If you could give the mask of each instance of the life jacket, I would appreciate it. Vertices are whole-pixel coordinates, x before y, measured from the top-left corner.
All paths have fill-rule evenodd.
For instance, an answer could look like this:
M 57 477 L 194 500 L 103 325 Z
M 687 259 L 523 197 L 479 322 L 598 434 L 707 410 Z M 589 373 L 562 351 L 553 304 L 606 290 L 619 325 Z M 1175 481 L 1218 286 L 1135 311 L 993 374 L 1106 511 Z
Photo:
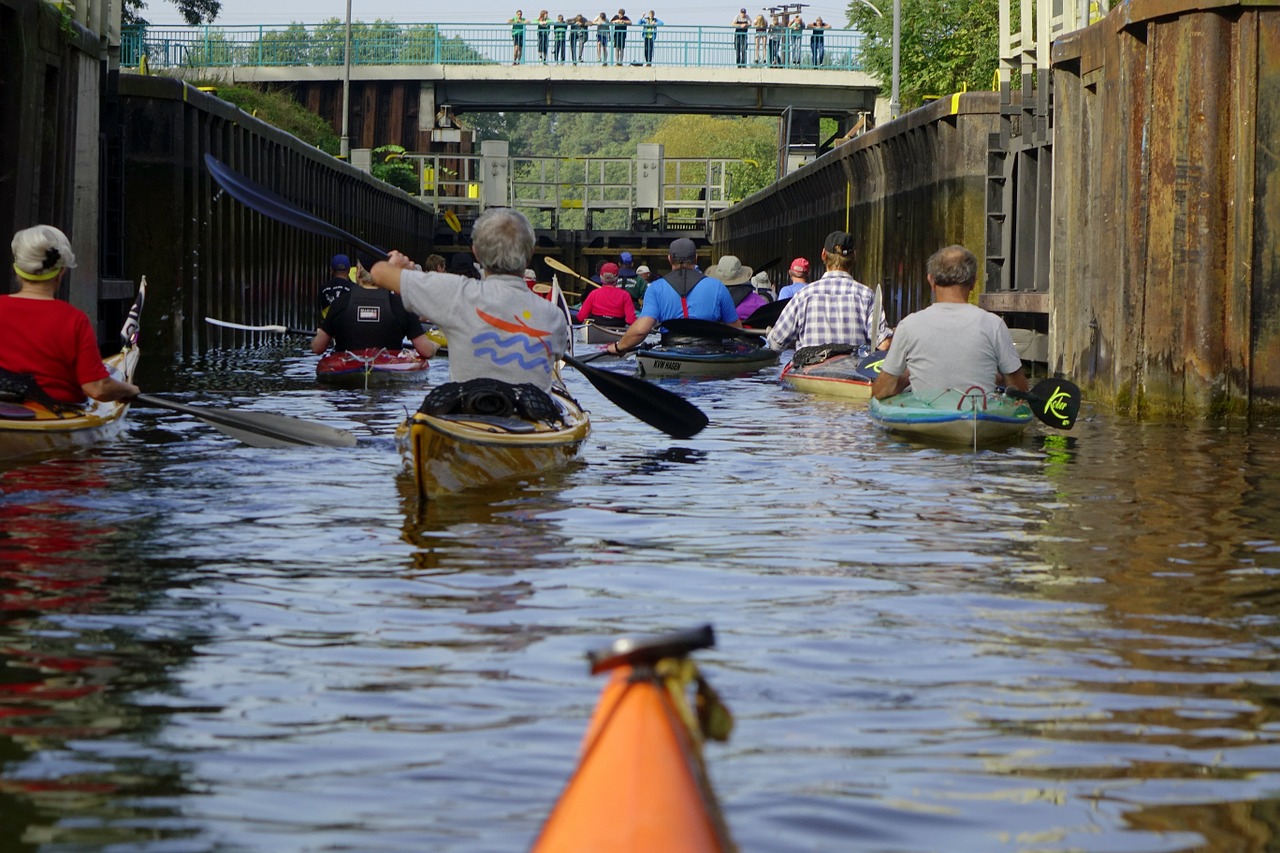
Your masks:
M 682 268 L 673 270 L 664 277 L 666 281 L 675 291 L 681 300 L 683 315 L 685 319 L 689 317 L 687 299 L 688 294 L 707 276 L 699 270 L 695 269 Z
M 349 292 L 345 310 L 336 320 L 335 334 L 336 344 L 342 350 L 354 350 L 370 348 L 383 348 L 399 352 L 403 338 L 403 331 L 392 309 L 391 292 L 386 290 L 355 287 Z

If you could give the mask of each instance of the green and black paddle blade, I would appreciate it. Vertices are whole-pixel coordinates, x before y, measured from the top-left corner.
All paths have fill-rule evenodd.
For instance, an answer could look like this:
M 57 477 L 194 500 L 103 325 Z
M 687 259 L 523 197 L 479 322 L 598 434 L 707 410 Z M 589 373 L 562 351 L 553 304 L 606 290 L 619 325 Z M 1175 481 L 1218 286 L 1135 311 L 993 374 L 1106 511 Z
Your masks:
M 690 438 L 707 426 L 709 420 L 705 413 L 682 397 L 641 379 L 595 368 L 567 355 L 563 361 L 578 370 L 603 395 L 621 409 L 661 431 L 676 438 Z
M 659 324 L 668 331 L 675 334 L 721 340 L 728 338 L 737 338 L 746 340 L 760 345 L 765 333 L 761 331 L 753 331 L 734 327 L 723 323 L 692 318 L 677 318 L 664 321 Z
M 1006 389 L 1006 394 L 1013 397 L 1027 400 L 1035 416 L 1046 425 L 1063 430 L 1069 430 L 1073 427 L 1081 405 L 1081 393 L 1079 387 L 1069 380 L 1060 378 L 1043 379 L 1025 394 L 1011 389 Z
M 213 426 L 220 431 L 254 447 L 328 446 L 333 447 L 353 447 L 358 442 L 355 434 L 338 428 L 272 413 L 237 411 L 202 406 L 198 407 L 146 394 L 140 394 L 133 399 L 137 404 L 176 411 L 195 417 Z

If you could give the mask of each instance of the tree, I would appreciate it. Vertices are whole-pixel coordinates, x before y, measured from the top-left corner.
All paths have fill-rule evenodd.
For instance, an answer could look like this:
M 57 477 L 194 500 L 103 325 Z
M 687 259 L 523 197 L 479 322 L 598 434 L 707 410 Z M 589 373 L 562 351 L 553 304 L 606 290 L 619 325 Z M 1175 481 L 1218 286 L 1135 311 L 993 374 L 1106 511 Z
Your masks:
M 998 38 L 999 0 L 901 0 L 900 99 L 905 110 L 920 106 L 927 98 L 944 96 L 967 89 L 988 90 L 999 61 Z M 863 69 L 882 80 L 882 94 L 891 94 L 892 64 L 892 16 L 888 0 L 876 0 L 876 7 L 883 11 L 883 17 L 863 0 L 852 0 L 848 8 L 848 25 L 864 34 L 860 53 Z
M 170 0 L 190 26 L 195 26 L 202 23 L 213 23 L 221 9 L 221 0 Z M 149 26 L 150 22 L 142 16 L 142 10 L 147 8 L 147 0 L 124 0 L 122 11 L 122 25 L 134 25 Z

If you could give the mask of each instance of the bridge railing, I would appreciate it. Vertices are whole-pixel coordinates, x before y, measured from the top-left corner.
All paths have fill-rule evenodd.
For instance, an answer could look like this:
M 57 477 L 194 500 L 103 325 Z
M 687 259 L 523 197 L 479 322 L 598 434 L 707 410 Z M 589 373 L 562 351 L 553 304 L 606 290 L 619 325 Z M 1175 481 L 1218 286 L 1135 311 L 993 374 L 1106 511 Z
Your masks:
M 126 27 L 121 36 L 121 64 L 134 68 L 144 61 L 152 68 L 186 67 L 331 66 L 344 64 L 345 25 L 335 19 L 324 23 L 275 26 Z M 511 24 L 462 23 L 458 24 L 377 22 L 352 24 L 351 61 L 353 65 L 514 65 L 515 39 Z M 859 55 L 863 34 L 853 30 L 824 29 L 817 37 L 812 29 L 758 35 L 753 31 L 747 35 L 744 68 L 765 66 L 827 70 L 862 70 Z M 735 33 L 731 26 L 658 26 L 652 53 L 652 65 L 695 68 L 739 66 Z M 548 65 L 646 65 L 645 43 L 640 26 L 633 24 L 627 31 L 620 64 L 611 33 L 602 46 L 595 26 L 587 30 L 583 42 L 566 37 L 563 61 L 558 59 L 554 35 L 549 36 L 545 58 Z M 532 22 L 524 28 L 521 65 L 541 65 L 540 36 Z
M 640 206 L 637 196 L 637 164 L 635 158 L 579 157 L 510 157 L 505 192 L 511 206 L 524 212 L 537 228 L 596 230 L 704 230 L 711 215 L 734 204 L 731 167 L 742 160 L 719 158 L 663 158 L 659 208 Z M 402 159 L 415 165 L 419 176 L 419 198 L 435 207 L 438 213 L 453 212 L 462 221 L 472 220 L 481 212 L 486 194 L 482 189 L 483 173 L 478 155 L 443 154 L 405 154 Z

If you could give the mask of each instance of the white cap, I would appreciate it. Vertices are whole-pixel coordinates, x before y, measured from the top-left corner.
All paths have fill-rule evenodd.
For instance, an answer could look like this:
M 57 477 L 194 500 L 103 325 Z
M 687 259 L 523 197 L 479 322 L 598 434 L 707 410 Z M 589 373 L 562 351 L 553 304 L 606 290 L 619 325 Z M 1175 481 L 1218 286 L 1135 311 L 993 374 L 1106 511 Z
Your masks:
M 646 265 L 640 265 L 636 270 L 637 274 L 651 272 L 650 268 Z

